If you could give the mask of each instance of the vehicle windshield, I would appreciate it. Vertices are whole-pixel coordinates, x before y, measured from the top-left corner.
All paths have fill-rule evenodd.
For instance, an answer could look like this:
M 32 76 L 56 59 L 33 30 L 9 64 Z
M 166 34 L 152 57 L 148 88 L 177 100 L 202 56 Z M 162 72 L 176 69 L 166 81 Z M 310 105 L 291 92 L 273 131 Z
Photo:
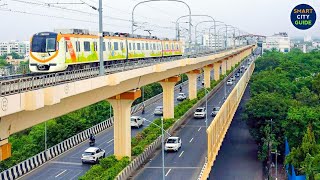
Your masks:
M 131 118 L 131 121 L 135 121 L 136 119 L 135 118 Z
M 177 139 L 169 139 L 168 138 L 167 143 L 176 143 L 177 141 Z
M 32 41 L 31 48 L 32 52 L 54 52 L 57 50 L 56 47 L 56 41 L 57 35 L 54 33 L 41 33 L 33 36 Z
M 196 109 L 196 112 L 203 112 L 203 109 Z
M 84 155 L 85 156 L 89 156 L 94 155 L 94 152 L 84 152 L 83 156 Z
M 184 93 L 179 93 L 180 96 L 184 96 Z

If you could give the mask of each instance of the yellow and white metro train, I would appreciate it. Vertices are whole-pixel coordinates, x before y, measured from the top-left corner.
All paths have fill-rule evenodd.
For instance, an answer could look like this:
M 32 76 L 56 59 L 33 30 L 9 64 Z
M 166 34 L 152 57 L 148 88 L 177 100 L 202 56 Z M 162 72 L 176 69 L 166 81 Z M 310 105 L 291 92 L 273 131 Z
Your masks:
M 99 66 L 99 36 L 90 34 L 88 30 L 72 29 L 69 30 L 57 30 L 54 32 L 41 32 L 33 35 L 31 42 L 29 66 L 31 72 L 54 72 Z M 154 37 L 151 38 L 139 36 L 132 37 L 131 35 L 123 33 L 114 33 L 114 34 L 105 32 L 103 39 L 103 50 L 104 64 L 117 63 L 127 61 L 133 61 L 139 59 L 156 58 L 172 56 L 181 56 L 183 52 L 182 42 L 173 40 L 161 40 Z

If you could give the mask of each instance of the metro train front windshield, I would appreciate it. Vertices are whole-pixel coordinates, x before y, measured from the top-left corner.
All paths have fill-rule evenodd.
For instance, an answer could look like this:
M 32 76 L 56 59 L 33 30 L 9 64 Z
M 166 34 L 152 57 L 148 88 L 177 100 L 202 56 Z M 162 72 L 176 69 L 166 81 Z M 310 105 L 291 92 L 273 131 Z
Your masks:
M 32 43 L 31 48 L 32 52 L 55 52 L 56 50 L 56 42 L 57 34 L 45 33 L 40 33 L 35 35 L 34 35 L 32 39 Z

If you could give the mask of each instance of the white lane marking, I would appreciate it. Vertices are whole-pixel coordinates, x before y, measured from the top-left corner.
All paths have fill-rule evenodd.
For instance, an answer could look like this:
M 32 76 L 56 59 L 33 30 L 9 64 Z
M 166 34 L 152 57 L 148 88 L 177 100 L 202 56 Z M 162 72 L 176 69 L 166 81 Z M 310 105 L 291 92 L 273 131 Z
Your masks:
M 167 167 L 165 168 L 178 169 L 200 169 L 204 167 Z M 159 169 L 164 167 L 145 167 L 145 169 Z
M 200 131 L 202 127 L 201 127 L 197 130 Z
M 183 150 L 179 156 L 179 158 L 183 155 L 184 151 Z
M 63 171 L 54 177 L 59 177 L 61 175 L 68 170 L 65 170 Z
M 75 165 L 82 166 L 82 163 L 69 162 L 57 161 L 49 161 L 48 163 L 54 164 L 58 164 L 71 165 Z
M 165 176 L 168 176 L 169 172 L 170 174 L 171 169 L 169 169 L 167 173 L 166 172 Z
M 193 137 L 189 142 L 190 144 L 193 140 Z
M 106 143 L 110 143 L 115 140 L 113 139 L 112 139 Z

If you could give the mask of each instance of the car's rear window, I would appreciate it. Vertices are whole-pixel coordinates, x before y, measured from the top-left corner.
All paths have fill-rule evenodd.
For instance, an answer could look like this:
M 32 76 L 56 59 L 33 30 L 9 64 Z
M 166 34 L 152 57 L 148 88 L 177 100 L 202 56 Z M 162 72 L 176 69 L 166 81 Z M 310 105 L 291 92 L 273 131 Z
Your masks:
M 85 152 L 84 155 L 88 156 L 96 154 L 93 152 Z
M 177 141 L 177 139 L 168 139 L 167 143 L 176 143 Z
M 196 109 L 196 112 L 202 112 L 204 110 L 202 109 Z

